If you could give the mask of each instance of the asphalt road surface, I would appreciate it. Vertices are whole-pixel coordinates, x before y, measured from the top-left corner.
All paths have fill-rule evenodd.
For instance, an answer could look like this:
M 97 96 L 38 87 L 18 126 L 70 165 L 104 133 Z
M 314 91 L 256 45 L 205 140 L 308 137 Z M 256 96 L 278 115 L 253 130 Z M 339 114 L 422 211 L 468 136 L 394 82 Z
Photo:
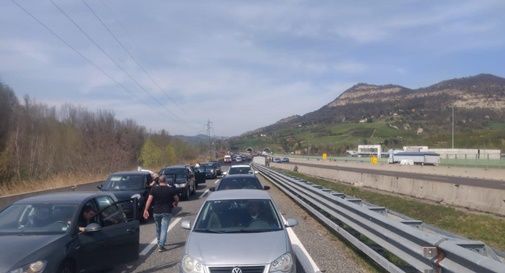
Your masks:
M 349 248 L 289 198 L 264 178 L 259 176 L 263 184 L 271 186 L 270 193 L 285 218 L 296 218 L 300 224 L 289 231 L 289 235 L 292 243 L 296 244 L 298 264 L 297 268 L 299 273 L 322 272 L 334 272 L 351 273 L 368 271 Z M 194 221 L 197 212 L 209 193 L 208 188 L 214 186 L 217 179 L 206 180 L 205 185 L 199 185 L 197 192 L 189 201 L 179 202 L 179 206 L 175 211 L 169 227 L 169 232 L 167 242 L 167 251 L 161 253 L 157 251 L 155 238 L 156 236 L 154 224 L 151 222 L 140 225 L 140 258 L 134 262 L 111 269 L 106 273 L 120 273 L 135 272 L 139 273 L 158 272 L 174 273 L 179 272 L 179 263 L 182 258 L 188 232 L 180 227 L 180 221 L 184 219 Z M 84 191 L 95 191 L 97 183 L 78 186 L 75 190 Z M 8 202 L 13 202 L 17 198 L 10 198 Z M 223 167 L 224 172 L 228 167 Z
M 478 187 L 494 189 L 498 189 L 505 190 L 505 182 L 495 180 L 475 178 L 461 177 L 456 177 L 440 175 L 436 175 L 416 173 L 411 173 L 394 171 L 378 170 L 362 168 L 347 167 L 341 166 L 331 166 L 319 164 L 301 163 L 289 163 L 287 164 L 302 166 L 326 169 L 347 171 L 361 173 L 365 173 L 389 176 L 407 178 L 434 181 L 442 183 L 446 183 Z

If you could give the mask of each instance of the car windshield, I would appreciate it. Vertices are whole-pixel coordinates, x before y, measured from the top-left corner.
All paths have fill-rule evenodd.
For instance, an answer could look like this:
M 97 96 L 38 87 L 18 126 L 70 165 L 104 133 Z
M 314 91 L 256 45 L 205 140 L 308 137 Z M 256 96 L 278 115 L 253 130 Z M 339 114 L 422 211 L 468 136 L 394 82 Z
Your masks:
M 249 167 L 231 167 L 229 170 L 228 174 L 247 174 L 251 173 L 251 168 Z
M 207 201 L 204 205 L 195 224 L 194 232 L 220 233 L 245 233 L 264 232 L 277 231 L 282 229 L 281 222 L 271 201 L 267 199 L 241 199 L 237 200 L 215 200 Z
M 108 178 L 106 182 L 102 188 L 103 190 L 114 191 L 120 191 L 137 190 L 145 188 L 145 176 L 141 175 L 113 175 Z
M 0 234 L 55 234 L 64 233 L 69 229 L 72 224 L 72 221 L 77 210 L 77 205 L 67 204 L 54 204 L 42 203 L 40 204 L 14 204 L 0 212 Z
M 222 179 L 219 183 L 218 190 L 237 189 L 262 189 L 261 183 L 259 181 L 256 177 L 238 177 L 230 176 L 232 177 L 227 177 Z
M 185 175 L 185 168 L 168 168 L 166 169 L 165 169 L 163 174 L 165 175 L 172 176 L 174 175 L 179 176 Z

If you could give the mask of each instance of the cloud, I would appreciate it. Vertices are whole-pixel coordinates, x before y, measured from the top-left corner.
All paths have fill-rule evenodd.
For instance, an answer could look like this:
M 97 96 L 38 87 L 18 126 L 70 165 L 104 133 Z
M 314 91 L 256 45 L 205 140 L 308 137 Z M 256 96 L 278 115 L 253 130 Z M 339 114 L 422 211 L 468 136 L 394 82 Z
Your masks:
M 287 116 L 313 111 L 334 99 L 343 91 L 357 82 L 414 84 L 439 80 L 441 76 L 434 67 L 439 68 L 446 75 L 458 76 L 481 72 L 478 67 L 497 74 L 505 74 L 505 68 L 496 63 L 496 56 L 503 56 L 505 39 L 501 33 L 505 25 L 501 17 L 505 7 L 503 1 L 451 1 L 437 2 L 392 0 L 386 4 L 373 1 L 229 1 L 151 1 L 140 4 L 134 0 L 88 1 L 149 73 L 144 73 L 80 2 L 56 0 L 140 85 L 142 89 L 87 40 L 51 5 L 44 1 L 30 2 L 18 0 L 127 90 L 123 89 L 52 36 L 10 2 L 0 2 L 0 77 L 20 94 L 26 94 L 48 103 L 61 104 L 68 102 L 89 107 L 113 110 L 121 118 L 132 118 L 152 129 L 165 129 L 178 134 L 199 134 L 207 118 L 214 121 L 217 135 L 235 135 L 267 125 Z

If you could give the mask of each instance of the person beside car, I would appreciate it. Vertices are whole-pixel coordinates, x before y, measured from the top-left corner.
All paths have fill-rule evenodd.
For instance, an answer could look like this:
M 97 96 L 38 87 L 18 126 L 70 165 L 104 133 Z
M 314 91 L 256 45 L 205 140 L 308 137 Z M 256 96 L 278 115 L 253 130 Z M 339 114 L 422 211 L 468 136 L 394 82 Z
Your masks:
M 153 218 L 155 222 L 158 245 L 158 251 L 161 252 L 166 250 L 165 245 L 168 235 L 168 228 L 172 215 L 172 209 L 177 206 L 179 200 L 176 188 L 169 186 L 166 180 L 166 175 L 159 176 L 159 186 L 151 188 L 145 207 L 143 215 L 145 219 L 149 219 L 149 208 L 153 205 Z
M 90 205 L 86 205 L 83 209 L 82 214 L 79 221 L 79 227 L 78 227 L 80 232 L 84 232 L 87 226 L 92 223 L 95 223 L 95 218 L 97 214 L 97 213 L 94 208 Z

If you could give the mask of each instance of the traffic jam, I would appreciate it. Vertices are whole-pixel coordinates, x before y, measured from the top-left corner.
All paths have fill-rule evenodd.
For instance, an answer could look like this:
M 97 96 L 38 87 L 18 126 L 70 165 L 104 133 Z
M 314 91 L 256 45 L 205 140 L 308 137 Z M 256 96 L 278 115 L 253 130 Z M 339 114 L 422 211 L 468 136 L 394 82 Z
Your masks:
M 167 242 L 174 232 L 186 231 L 186 237 L 178 246 L 184 249 L 176 264 L 170 264 L 171 272 L 190 273 L 230 273 L 299 272 L 287 228 L 297 226 L 298 220 L 284 217 L 269 193 L 270 187 L 261 183 L 256 171 L 249 165 L 251 159 L 234 157 L 232 162 L 228 159 L 191 165 L 178 165 L 168 166 L 155 173 L 148 170 L 127 171 L 110 174 L 104 182 L 97 185 L 95 190 L 56 192 L 38 194 L 15 201 L 0 212 L 0 244 L 3 248 L 0 254 L 0 272 L 13 273 L 29 273 L 126 272 L 135 271 L 130 265 L 142 263 L 141 256 L 156 252 L 170 254 L 173 248 Z M 152 230 L 155 239 L 151 242 L 141 244 L 141 228 Z M 201 200 L 193 215 L 180 208 L 194 200 Z

